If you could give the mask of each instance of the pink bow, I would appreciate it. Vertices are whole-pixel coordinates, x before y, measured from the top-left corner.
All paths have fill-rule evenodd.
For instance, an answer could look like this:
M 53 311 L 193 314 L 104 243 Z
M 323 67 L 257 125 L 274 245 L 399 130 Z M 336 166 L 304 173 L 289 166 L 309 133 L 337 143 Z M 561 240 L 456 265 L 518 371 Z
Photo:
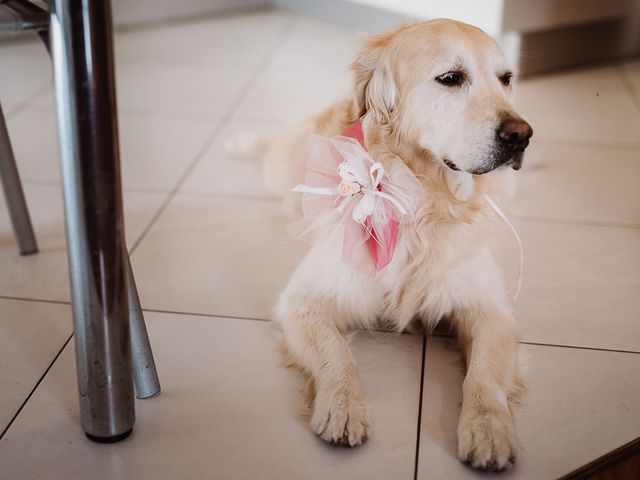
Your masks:
M 387 266 L 391 261 L 397 244 L 399 227 L 404 217 L 412 217 L 421 185 L 413 174 L 400 159 L 394 159 L 386 169 L 381 163 L 375 161 L 356 139 L 341 136 L 330 138 L 312 135 L 309 142 L 309 153 L 305 184 L 296 186 L 293 191 L 304 193 L 303 208 L 305 219 L 311 222 L 302 235 L 340 219 L 338 225 L 344 224 L 342 259 L 356 270 L 374 274 Z

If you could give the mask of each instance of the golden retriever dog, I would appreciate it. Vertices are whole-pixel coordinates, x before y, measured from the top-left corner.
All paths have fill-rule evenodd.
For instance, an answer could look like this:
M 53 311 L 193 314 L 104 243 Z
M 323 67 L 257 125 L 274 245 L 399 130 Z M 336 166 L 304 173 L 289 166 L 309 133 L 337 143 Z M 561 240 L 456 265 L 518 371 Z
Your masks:
M 496 43 L 479 29 L 453 20 L 438 19 L 370 37 L 362 46 L 351 65 L 354 81 L 349 97 L 316 116 L 271 138 L 263 147 L 266 178 L 275 190 L 300 202 L 299 194 L 290 194 L 291 188 L 304 180 L 308 140 L 312 133 L 330 138 L 342 135 L 349 126 L 360 121 L 366 149 L 375 161 L 386 167 L 399 158 L 419 182 L 420 190 L 411 222 L 400 223 L 393 260 L 374 275 L 354 270 L 341 259 L 342 235 L 331 234 L 331 228 L 319 228 L 309 251 L 279 299 L 276 315 L 290 358 L 310 376 L 307 387 L 312 407 L 310 428 L 323 439 L 336 445 L 359 446 L 372 429 L 367 403 L 359 383 L 356 362 L 343 334 L 356 329 L 375 329 L 382 325 L 401 332 L 420 321 L 429 330 L 445 318 L 455 329 L 466 358 L 467 369 L 458 428 L 458 454 L 461 460 L 480 470 L 502 470 L 510 467 L 518 451 L 512 410 L 523 387 L 518 366 L 514 318 L 490 244 L 498 218 L 486 200 L 486 193 L 500 199 L 495 171 L 501 167 L 519 169 L 533 129 L 517 114 L 512 102 L 514 74 Z

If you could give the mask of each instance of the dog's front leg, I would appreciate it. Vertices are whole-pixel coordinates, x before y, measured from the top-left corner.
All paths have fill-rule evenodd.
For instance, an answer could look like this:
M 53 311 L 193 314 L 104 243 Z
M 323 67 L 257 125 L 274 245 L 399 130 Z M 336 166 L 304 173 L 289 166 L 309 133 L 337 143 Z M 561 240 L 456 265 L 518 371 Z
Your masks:
M 335 314 L 332 308 L 325 302 L 308 298 L 302 302 L 300 298 L 287 303 L 279 317 L 287 346 L 293 356 L 293 360 L 310 373 L 311 377 L 309 381 L 314 391 L 313 412 L 310 423 L 311 427 L 316 434 L 332 444 L 354 446 L 361 444 L 366 438 L 370 425 L 367 405 L 358 381 L 356 363 L 355 359 L 345 339 L 336 326 L 333 318 Z
M 515 459 L 517 452 L 517 443 L 511 404 L 522 386 L 518 371 L 516 351 L 517 345 L 513 318 L 508 308 L 499 304 L 485 303 L 456 312 L 458 336 L 466 355 L 467 373 L 463 385 L 463 402 L 458 427 L 458 451 L 460 459 L 477 469 L 499 471 L 510 467 Z

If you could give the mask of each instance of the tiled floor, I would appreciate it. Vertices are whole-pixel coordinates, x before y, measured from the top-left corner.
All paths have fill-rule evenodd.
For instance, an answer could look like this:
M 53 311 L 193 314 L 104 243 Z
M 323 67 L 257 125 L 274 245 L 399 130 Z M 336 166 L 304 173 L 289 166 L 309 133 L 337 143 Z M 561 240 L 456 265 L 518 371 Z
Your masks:
M 352 342 L 374 422 L 373 434 L 363 447 L 353 450 L 331 448 L 314 437 L 305 425 L 300 389 L 304 378 L 281 366 L 274 332 L 268 322 L 276 296 L 305 249 L 284 234 L 285 217 L 263 187 L 258 163 L 224 156 L 224 145 L 236 132 L 272 129 L 297 116 L 311 112 L 343 94 L 350 83 L 346 66 L 358 42 L 358 33 L 275 9 L 118 33 L 117 37 L 118 83 L 128 241 L 163 385 L 161 397 L 137 403 L 138 422 L 131 438 L 110 447 L 87 442 L 79 428 L 64 233 L 48 59 L 36 41 L 0 43 L 0 91 L 41 249 L 37 256 L 18 257 L 5 206 L 0 204 L 0 448 L 0 479 L 223 478 L 274 478 L 461 479 L 479 476 L 455 460 L 455 426 L 460 403 L 462 371 L 460 354 L 448 338 L 359 333 Z M 525 167 L 518 175 L 512 211 L 526 250 L 524 290 L 516 305 L 530 389 L 517 419 L 522 450 L 518 464 L 501 478 L 553 479 L 640 435 L 640 84 L 639 59 L 529 79 L 519 86 L 519 104 L 536 133 Z M 509 278 L 516 274 L 514 242 L 507 236 L 497 248 Z

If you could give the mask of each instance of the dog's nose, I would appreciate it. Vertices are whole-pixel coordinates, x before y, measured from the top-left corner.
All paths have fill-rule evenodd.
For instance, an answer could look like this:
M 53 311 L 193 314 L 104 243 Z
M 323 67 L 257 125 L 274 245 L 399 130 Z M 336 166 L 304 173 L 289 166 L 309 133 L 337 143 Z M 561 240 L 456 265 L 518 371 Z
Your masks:
M 528 146 L 529 140 L 533 134 L 532 127 L 524 120 L 516 118 L 508 118 L 501 123 L 497 132 L 499 138 L 506 146 L 515 151 L 522 151 Z

